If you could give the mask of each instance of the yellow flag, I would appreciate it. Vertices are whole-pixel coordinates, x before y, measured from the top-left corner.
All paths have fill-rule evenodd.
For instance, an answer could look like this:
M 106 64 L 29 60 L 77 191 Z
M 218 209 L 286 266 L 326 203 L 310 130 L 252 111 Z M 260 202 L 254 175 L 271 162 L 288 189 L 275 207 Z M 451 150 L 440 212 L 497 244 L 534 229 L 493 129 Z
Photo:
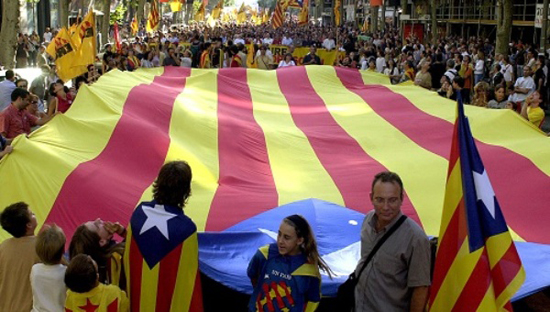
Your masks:
M 205 7 L 204 2 L 201 2 L 201 4 L 194 17 L 194 20 L 198 22 L 200 21 L 204 21 L 205 17 Z
M 230 22 L 231 18 L 230 14 L 228 13 L 224 13 L 222 16 L 222 21 L 225 22 Z
M 76 50 L 76 58 L 72 66 L 86 66 L 95 62 L 96 52 L 97 52 L 96 41 L 96 32 L 94 15 L 92 10 L 90 10 L 81 23 L 78 28 L 77 35 L 78 33 L 78 39 L 80 43 Z
M 341 21 L 340 10 L 341 4 L 341 0 L 336 0 L 335 6 L 334 7 L 335 25 L 338 26 L 339 26 Z
M 269 20 L 269 14 L 267 9 L 265 9 L 263 15 L 262 19 L 262 23 L 267 23 Z
M 67 81 L 80 75 L 87 71 L 85 66 L 72 66 L 77 57 L 76 54 L 76 50 L 68 31 L 65 27 L 63 27 L 49 45 L 46 50 L 48 54 L 55 58 L 56 72 L 60 79 Z
M 224 1 L 225 0 L 220 0 L 216 6 L 214 8 L 211 15 L 213 19 L 220 19 L 221 14 L 223 9 Z
M 134 34 L 135 35 L 138 31 L 139 29 L 137 19 L 137 12 L 133 19 L 131 24 L 132 34 Z
M 172 0 L 170 3 L 170 7 L 172 12 L 180 12 L 182 10 L 182 6 L 183 6 L 181 1 L 179 0 Z
M 78 27 L 79 26 L 75 23 L 76 24 L 71 25 L 69 29 L 69 34 L 71 38 L 76 49 L 80 48 L 81 40 L 77 31 Z
M 244 2 L 243 2 L 240 9 L 239 10 L 237 17 L 237 25 L 239 25 L 245 22 L 247 18 L 247 15 L 246 15 Z

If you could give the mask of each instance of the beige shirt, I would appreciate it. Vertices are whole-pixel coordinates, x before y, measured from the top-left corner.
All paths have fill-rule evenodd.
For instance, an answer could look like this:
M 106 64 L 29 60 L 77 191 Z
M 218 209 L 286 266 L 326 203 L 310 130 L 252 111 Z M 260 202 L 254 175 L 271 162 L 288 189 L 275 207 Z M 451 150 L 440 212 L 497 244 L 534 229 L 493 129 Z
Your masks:
M 34 264 L 40 262 L 35 251 L 35 236 L 27 236 L 19 238 L 9 238 L 0 244 L 0 311 L 21 312 L 29 312 L 32 308 L 32 293 L 30 281 L 30 272 Z
M 355 290 L 356 312 L 367 311 L 409 311 L 413 287 L 430 286 L 430 262 L 431 258 L 429 241 L 423 230 L 412 219 L 407 218 L 404 222 L 386 241 L 380 248 L 360 276 Z M 375 232 L 376 216 L 373 210 L 366 215 L 363 223 L 361 233 L 361 258 L 356 270 L 357 274 L 366 258 L 379 239 L 392 227 L 402 214 L 400 214 L 380 232 Z

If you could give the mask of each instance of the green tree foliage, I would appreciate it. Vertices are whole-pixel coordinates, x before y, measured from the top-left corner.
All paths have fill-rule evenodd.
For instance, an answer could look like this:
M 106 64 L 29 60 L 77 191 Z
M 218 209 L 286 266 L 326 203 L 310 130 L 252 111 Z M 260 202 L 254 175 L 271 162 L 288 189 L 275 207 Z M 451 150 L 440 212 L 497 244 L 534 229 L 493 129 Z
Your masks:
M 114 11 L 110 13 L 110 25 L 114 25 L 115 22 L 121 25 L 125 23 L 125 18 L 126 12 L 128 9 L 128 7 L 124 5 L 122 3 L 118 5 Z

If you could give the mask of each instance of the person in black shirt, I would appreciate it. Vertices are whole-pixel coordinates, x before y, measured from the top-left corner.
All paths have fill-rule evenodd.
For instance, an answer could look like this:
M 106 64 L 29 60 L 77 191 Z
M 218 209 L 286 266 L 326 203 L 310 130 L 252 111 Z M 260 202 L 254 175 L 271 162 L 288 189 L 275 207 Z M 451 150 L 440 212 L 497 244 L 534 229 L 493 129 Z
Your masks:
M 316 48 L 315 46 L 311 46 L 310 49 L 310 53 L 309 53 L 304 57 L 303 61 L 303 65 L 322 65 L 321 62 L 320 57 L 316 55 Z

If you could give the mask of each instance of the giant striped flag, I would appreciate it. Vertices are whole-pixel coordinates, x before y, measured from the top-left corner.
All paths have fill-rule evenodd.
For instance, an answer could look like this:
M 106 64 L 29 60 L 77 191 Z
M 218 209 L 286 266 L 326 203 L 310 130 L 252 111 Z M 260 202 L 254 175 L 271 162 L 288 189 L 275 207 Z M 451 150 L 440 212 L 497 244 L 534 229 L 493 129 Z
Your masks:
M 127 282 L 127 289 L 130 301 L 131 311 L 154 311 L 159 312 L 182 311 L 190 311 L 199 312 L 203 311 L 202 294 L 198 264 L 198 244 L 196 226 L 183 212 L 181 208 L 165 205 L 160 205 L 153 201 L 151 202 L 142 202 L 135 210 L 130 220 L 126 242 L 125 254 L 123 258 Z
M 437 252 L 433 282 L 430 299 L 430 311 L 513 311 L 510 300 L 523 283 L 525 274 L 514 243 L 511 237 L 494 190 L 475 144 L 468 121 L 465 116 L 462 101 L 459 99 L 450 157 L 446 191 L 440 233 L 440 244 Z M 508 182 L 513 185 L 514 180 Z
M 127 224 L 135 207 L 141 202 L 152 198 L 151 186 L 164 162 L 180 159 L 187 160 L 193 169 L 192 194 L 184 213 L 195 222 L 199 231 L 221 231 L 275 207 L 307 198 L 316 198 L 363 212 L 370 210 L 367 187 L 377 171 L 388 170 L 398 172 L 407 186 L 402 211 L 420 224 L 429 235 L 438 236 L 453 127 L 456 116 L 454 103 L 411 83 L 392 85 L 384 75 L 328 66 L 297 66 L 271 71 L 239 68 L 202 70 L 170 67 L 146 69 L 130 72 L 110 71 L 91 86 L 83 86 L 70 109 L 30 135 L 17 137 L 13 143 L 14 151 L 0 160 L 0 209 L 19 201 L 28 202 L 39 223 L 57 223 L 69 238 L 80 223 L 98 218 Z M 550 143 L 546 135 L 511 110 L 492 110 L 468 106 L 466 110 L 480 153 L 514 240 L 550 245 L 550 233 L 545 230 L 549 219 Z M 524 258 L 520 243 L 518 247 L 529 280 L 529 262 Z M 10 235 L 0 229 L 0 241 Z

